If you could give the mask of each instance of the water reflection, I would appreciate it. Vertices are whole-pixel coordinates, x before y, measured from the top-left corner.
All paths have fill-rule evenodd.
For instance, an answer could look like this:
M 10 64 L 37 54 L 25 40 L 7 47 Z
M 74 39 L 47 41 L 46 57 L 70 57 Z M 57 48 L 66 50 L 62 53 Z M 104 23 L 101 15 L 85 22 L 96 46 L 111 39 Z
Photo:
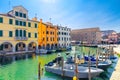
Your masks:
M 33 57 L 26 60 L 19 60 L 14 62 L 10 64 L 0 66 L 0 80 L 39 80 L 37 79 L 38 77 L 38 62 L 41 62 L 41 67 L 44 68 L 44 65 L 56 58 L 58 53 L 53 53 L 55 54 L 45 55 L 39 55 L 37 56 L 34 54 L 33 53 L 31 57 Z M 111 75 L 111 74 L 114 70 L 115 64 L 116 66 L 117 59 L 112 61 L 113 63 L 105 72 L 100 75 L 100 77 L 94 78 L 91 80 L 109 80 L 109 78 Z M 41 75 L 41 80 L 63 80 L 63 78 L 61 76 L 49 73 L 50 72 L 45 72 L 45 69 L 42 76 Z M 82 47 L 78 47 L 77 54 L 81 54 L 81 56 L 84 52 L 85 55 L 88 55 L 89 50 L 92 56 L 93 53 L 94 54 L 96 54 L 96 49 L 98 48 Z M 67 52 L 62 52 L 61 55 L 65 58 L 66 58 L 66 54 L 65 53 Z M 64 80 L 72 80 L 72 78 L 64 78 Z M 13 62 L 15 60 L 14 56 L 13 58 Z M 27 59 L 30 56 L 26 56 Z M 83 80 L 85 79 L 81 79 L 79 80 Z M 73 52 L 72 50 L 71 55 Z

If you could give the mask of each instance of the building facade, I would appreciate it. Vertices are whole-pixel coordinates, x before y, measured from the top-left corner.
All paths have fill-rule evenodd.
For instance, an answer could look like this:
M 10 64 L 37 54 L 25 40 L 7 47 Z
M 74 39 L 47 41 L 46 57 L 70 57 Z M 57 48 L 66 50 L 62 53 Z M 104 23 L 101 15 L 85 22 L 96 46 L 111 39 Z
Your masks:
M 116 31 L 112 30 L 104 30 L 106 31 L 101 31 L 102 35 L 102 43 L 104 44 L 117 43 L 118 41 L 118 33 L 117 35 Z
M 49 23 L 45 23 L 47 28 L 46 35 L 47 35 L 46 40 L 47 38 L 47 44 L 46 42 L 47 46 L 46 44 L 46 49 L 53 49 L 57 48 L 58 44 L 58 39 L 57 41 L 58 37 L 58 31 L 57 26 L 53 25 L 54 24 L 47 22 Z
M 58 31 L 57 26 L 56 26 L 51 23 L 47 22 L 48 23 L 43 23 L 41 18 L 38 29 L 38 40 L 39 48 L 50 49 L 54 49 L 58 47 L 58 39 L 57 41 L 58 37 L 58 33 L 57 35 Z
M 47 37 L 46 33 L 47 29 L 46 24 L 45 25 L 42 21 L 42 19 L 40 19 L 40 22 L 38 26 L 38 48 L 41 49 L 41 48 L 45 49 L 47 44 L 46 45 L 47 42 L 47 40 L 46 37 L 47 39 L 46 35 Z
M 120 33 L 117 33 L 118 37 L 118 42 L 116 43 L 120 44 Z
M 58 26 L 58 35 L 59 47 L 64 48 L 70 47 L 71 45 L 71 36 L 70 35 L 71 29 L 66 27 Z
M 80 29 L 72 30 L 71 33 L 71 37 L 72 41 L 77 41 L 78 42 L 79 41 L 84 44 L 96 44 L 101 43 L 101 33 L 99 28 L 97 26 L 96 28 L 92 28 Z
M 108 37 L 108 43 L 113 43 L 114 44 L 118 42 L 118 36 L 116 32 L 113 32 L 109 34 Z
M 38 48 L 37 45 L 38 47 L 38 38 L 36 37 L 38 37 L 37 33 L 38 35 L 38 24 L 39 22 L 35 20 L 32 20 L 28 19 L 28 12 L 24 7 L 20 6 L 16 6 L 12 8 L 14 9 L 5 14 L 0 14 L 0 51 L 12 52 L 23 51 L 32 51 Z

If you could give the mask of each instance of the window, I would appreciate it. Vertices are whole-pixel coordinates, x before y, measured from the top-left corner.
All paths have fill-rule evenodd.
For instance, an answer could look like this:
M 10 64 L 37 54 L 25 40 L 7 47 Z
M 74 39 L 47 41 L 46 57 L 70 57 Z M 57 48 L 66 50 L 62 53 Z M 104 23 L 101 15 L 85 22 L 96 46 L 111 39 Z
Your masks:
M 52 42 L 52 37 L 50 39 Z
M 54 42 L 54 37 L 53 40 Z
M 12 31 L 9 31 L 9 37 L 12 37 L 13 35 Z
M 62 31 L 62 36 L 64 34 Z
M 48 38 L 47 36 L 47 40 L 48 42 Z
M 15 31 L 15 36 L 18 37 L 18 30 Z
M 44 39 L 44 37 L 42 41 L 46 40 Z
M 37 38 L 37 33 L 35 33 L 35 38 Z
M 22 13 L 20 13 L 20 17 L 22 17 Z
M 26 22 L 23 22 L 23 26 L 26 26 Z
M 9 19 L 9 24 L 13 24 L 13 19 Z
M 46 33 L 47 34 L 49 34 L 48 30 Z
M 63 38 L 62 36 L 62 40 L 63 42 Z
M 26 37 L 26 31 L 24 29 L 24 37 Z
M 15 16 L 19 16 L 17 15 L 19 14 L 16 10 L 15 15 Z
M 23 17 L 26 18 L 26 14 L 23 14 Z
M 3 31 L 1 29 L 0 31 L 0 37 L 4 36 L 3 35 Z
M 66 41 L 66 38 L 64 36 L 64 41 Z
M 22 21 L 20 21 L 20 26 L 22 26 Z
M 37 24 L 35 22 L 35 28 L 37 28 Z
M 31 37 L 31 33 L 29 31 L 28 36 L 30 39 Z
M 15 22 L 16 25 L 19 25 L 19 21 L 17 19 Z
M 3 45 L 6 47 L 4 48 L 8 48 L 8 44 Z
M 28 27 L 31 27 L 31 23 L 29 21 L 28 23 Z
M 59 34 L 60 36 L 60 31 Z
M 22 37 L 22 30 L 20 30 L 20 37 Z
M 49 33 L 52 34 L 52 32 Z
M 0 17 L 0 23 L 3 23 L 3 17 Z

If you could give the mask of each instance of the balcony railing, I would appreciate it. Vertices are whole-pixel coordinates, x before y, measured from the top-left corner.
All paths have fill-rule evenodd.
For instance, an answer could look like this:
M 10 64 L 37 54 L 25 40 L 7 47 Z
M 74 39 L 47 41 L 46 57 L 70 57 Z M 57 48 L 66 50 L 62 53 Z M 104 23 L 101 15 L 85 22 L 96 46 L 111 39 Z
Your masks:
M 19 40 L 24 41 L 29 39 L 26 37 L 15 37 L 15 40 Z

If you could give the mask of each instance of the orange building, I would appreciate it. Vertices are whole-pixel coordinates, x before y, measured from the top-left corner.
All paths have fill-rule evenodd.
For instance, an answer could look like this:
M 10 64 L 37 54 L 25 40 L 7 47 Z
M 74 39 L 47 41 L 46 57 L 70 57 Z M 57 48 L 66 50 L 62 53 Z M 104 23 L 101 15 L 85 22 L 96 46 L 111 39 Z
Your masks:
M 38 25 L 38 45 L 39 47 L 37 48 L 44 48 L 42 49 L 46 48 L 46 26 L 42 21 L 42 19 L 40 19 L 40 23 Z
M 57 26 L 56 26 L 51 23 L 47 22 L 48 23 L 43 23 L 41 18 L 39 25 L 38 26 L 38 42 L 39 48 L 49 49 L 53 49 L 57 48 L 58 44 L 58 31 Z

